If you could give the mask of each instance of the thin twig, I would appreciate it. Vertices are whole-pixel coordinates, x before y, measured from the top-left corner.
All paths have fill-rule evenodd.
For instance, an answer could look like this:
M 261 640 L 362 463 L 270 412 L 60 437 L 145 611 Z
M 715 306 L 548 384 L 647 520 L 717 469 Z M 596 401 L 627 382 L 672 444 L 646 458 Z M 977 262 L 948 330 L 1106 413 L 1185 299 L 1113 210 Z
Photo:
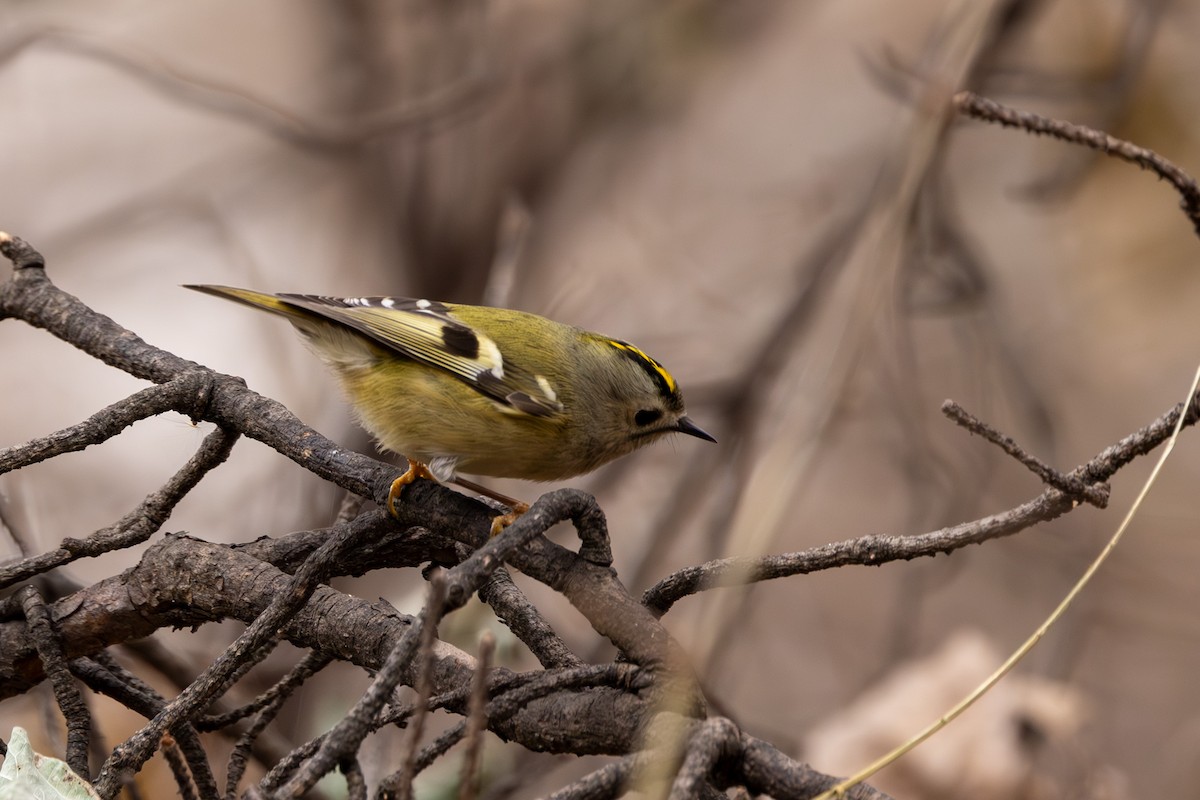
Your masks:
M 910 536 L 869 535 L 827 544 L 799 552 L 755 558 L 733 558 L 719 559 L 677 571 L 644 593 L 642 602 L 651 612 L 660 617 L 679 599 L 701 591 L 802 574 L 849 565 L 876 566 L 890 561 L 904 560 L 950 552 L 968 545 L 1014 534 L 1037 524 L 1050 521 L 1072 510 L 1077 505 L 1073 495 L 1051 488 L 1027 502 L 1000 513 L 930 532 Z M 1197 403 L 1180 403 L 1150 424 L 1123 438 L 1068 474 L 1068 478 L 1092 485 L 1105 482 L 1134 459 L 1147 454 L 1169 439 L 1176 423 L 1191 427 L 1200 419 Z
M 482 777 L 481 769 L 484 735 L 488 722 L 486 711 L 488 681 L 487 677 L 496 646 L 495 636 L 489 631 L 484 631 L 479 640 L 477 667 L 472 681 L 470 699 L 468 706 L 468 724 L 465 736 L 466 743 L 462 758 L 458 796 L 458 800 L 474 800 L 478 795 Z
M 106 695 L 147 719 L 152 719 L 166 707 L 166 700 L 137 676 L 126 670 L 103 650 L 94 659 L 80 658 L 69 663 L 72 673 L 94 691 Z M 219 798 L 219 792 L 203 745 L 195 728 L 186 721 L 173 726 L 169 732 L 188 764 L 192 780 L 197 790 L 203 798 Z M 132 784 L 127 782 L 124 787 L 127 794 Z
M 440 572 L 430 578 L 430 594 L 427 606 L 429 610 L 422 624 L 418 657 L 419 671 L 415 687 L 417 696 L 414 713 L 410 719 L 402 748 L 402 764 L 398 778 L 389 788 L 399 800 L 409 800 L 413 795 L 412 782 L 415 775 L 414 764 L 428 716 L 427 707 L 432 692 L 433 646 L 436 636 L 436 627 L 444 597 L 445 579 Z
M 954 105 L 960 113 L 985 121 L 1016 128 L 1035 134 L 1047 135 L 1067 142 L 1081 145 L 1116 157 L 1152 172 L 1172 185 L 1181 196 L 1181 208 L 1191 221 L 1196 232 L 1200 235 L 1200 185 L 1185 171 L 1155 152 L 1089 127 L 1045 117 L 1031 112 L 1015 109 L 968 91 L 955 94 Z
M 1028 638 L 990 675 L 977 687 L 943 715 L 898 747 L 819 795 L 815 800 L 831 800 L 843 797 L 848 789 L 862 784 L 882 769 L 892 764 L 942 729 L 973 705 L 1011 671 L 1042 640 L 1049 630 L 1063 615 L 1115 549 L 1134 518 L 1172 452 L 1184 425 L 1187 413 L 1180 413 L 1164 448 L 1134 501 L 1109 541 L 1055 608 Z M 1196 404 L 1197 388 L 1200 384 L 1200 368 L 1197 368 L 1183 405 L 1185 411 Z
M 80 451 L 111 439 L 136 422 L 179 408 L 194 392 L 204 376 L 199 373 L 185 374 L 167 383 L 143 389 L 100 410 L 81 422 L 50 434 L 24 443 L 0 449 L 0 474 L 11 472 L 63 454 Z
M 258 706 L 258 712 L 253 722 L 237 741 L 227 762 L 226 777 L 226 799 L 232 800 L 236 797 L 238 785 L 245 771 L 250 753 L 255 743 L 266 727 L 273 721 L 286 700 L 302 683 L 333 660 L 328 655 L 312 652 L 305 657 L 300 664 L 293 668 L 285 678 L 270 688 L 261 699 L 266 701 L 260 707 L 258 701 L 221 717 L 209 718 L 201 722 L 220 727 L 240 717 L 242 711 L 248 710 L 252 706 Z
M 1051 467 L 1027 452 L 1011 437 L 1002 433 L 968 412 L 954 400 L 946 400 L 941 407 L 942 413 L 957 424 L 969 431 L 979 435 L 999 447 L 1036 475 L 1045 483 L 1067 494 L 1082 498 L 1097 508 L 1107 508 L 1109 493 L 1105 484 L 1088 485 L 1074 476 L 1065 474 Z
M 276 708 L 307 680 L 320 671 L 332 661 L 332 656 L 324 653 L 310 652 L 282 679 L 270 687 L 248 704 L 221 714 L 202 718 L 195 722 L 197 729 L 203 732 L 216 730 L 230 725 L 270 707 Z
M 508 571 L 502 568 L 497 570 L 479 590 L 479 599 L 491 606 L 498 619 L 506 625 L 519 640 L 526 644 L 542 666 L 548 668 L 580 665 L 585 662 L 572 652 L 538 610 L 525 596 L 513 581 Z
M 22 601 L 29 630 L 52 686 L 57 703 L 66 721 L 67 729 L 66 762 L 75 773 L 86 780 L 90 778 L 88 762 L 89 743 L 92 721 L 90 712 L 70 673 L 58 632 L 45 603 L 34 586 L 26 586 L 21 591 Z
M 239 87 L 182 70 L 129 42 L 109 43 L 85 32 L 56 27 L 24 31 L 0 45 L 0 59 L 10 58 L 16 53 L 35 45 L 46 46 L 96 62 L 108 64 L 173 100 L 181 101 L 216 115 L 244 123 L 293 145 L 313 149 L 352 151 L 380 136 L 394 135 L 441 120 L 459 118 L 467 111 L 484 109 L 493 89 L 489 74 L 477 71 L 435 88 L 425 96 L 406 99 L 393 107 L 383 108 L 346 123 L 313 122 Z
M 323 737 L 320 747 L 285 784 L 272 793 L 272 798 L 299 798 L 343 758 L 357 750 L 361 742 L 370 731 L 371 722 L 398 684 L 412 657 L 413 652 L 420 648 L 426 666 L 420 671 L 424 676 L 421 680 L 429 681 L 432 647 L 437 625 L 446 608 L 446 584 L 444 573 L 439 571 L 432 574 L 426 604 L 417 621 L 397 642 L 368 690 L 349 713 Z
M 174 739 L 168 732 L 162 736 L 160 747 L 174 777 L 182 800 L 200 800 L 191 777 L 187 764 Z

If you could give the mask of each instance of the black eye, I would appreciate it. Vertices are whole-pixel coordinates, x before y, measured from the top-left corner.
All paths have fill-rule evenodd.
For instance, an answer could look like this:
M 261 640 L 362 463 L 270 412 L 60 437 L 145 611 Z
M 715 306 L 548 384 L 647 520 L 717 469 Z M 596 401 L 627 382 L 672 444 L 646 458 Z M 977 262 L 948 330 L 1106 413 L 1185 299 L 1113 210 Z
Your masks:
M 638 411 L 635 415 L 634 420 L 636 425 L 641 426 L 647 426 L 659 420 L 664 413 L 658 409 L 644 409 Z

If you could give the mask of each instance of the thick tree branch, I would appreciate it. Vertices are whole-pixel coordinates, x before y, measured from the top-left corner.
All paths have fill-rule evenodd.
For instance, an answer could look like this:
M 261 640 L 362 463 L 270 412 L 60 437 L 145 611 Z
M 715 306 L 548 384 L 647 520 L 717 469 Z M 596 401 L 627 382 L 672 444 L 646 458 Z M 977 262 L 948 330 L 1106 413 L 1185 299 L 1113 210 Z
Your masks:
M 124 639 L 146 636 L 161 627 L 187 627 L 227 618 L 253 622 L 288 585 L 288 575 L 244 552 L 292 552 L 265 539 L 238 549 L 173 534 L 150 548 L 137 566 L 51 605 L 69 660 L 94 653 Z M 497 726 L 499 734 L 522 741 L 535 750 L 553 750 L 573 736 L 591 753 L 623 752 L 635 741 L 644 701 L 625 691 L 595 690 L 587 695 L 558 696 L 555 702 L 532 702 L 507 726 Z M 371 603 L 321 586 L 282 632 L 290 642 L 375 670 L 380 669 L 392 644 L 411 626 L 411 618 L 380 602 Z M 0 696 L 5 697 L 25 692 L 44 677 L 36 653 L 21 621 L 0 623 Z M 433 680 L 438 694 L 469 687 L 474 665 L 469 655 L 439 642 Z M 373 523 L 391 528 L 381 512 Z M 543 732 L 532 734 L 548 715 L 550 720 Z M 466 692 L 452 708 L 465 708 Z M 613 730 L 610 719 L 621 721 L 625 728 Z M 595 714 L 604 714 L 605 725 L 597 725 Z M 406 674 L 405 683 L 415 680 L 415 674 Z M 308 540 L 310 533 L 294 535 Z

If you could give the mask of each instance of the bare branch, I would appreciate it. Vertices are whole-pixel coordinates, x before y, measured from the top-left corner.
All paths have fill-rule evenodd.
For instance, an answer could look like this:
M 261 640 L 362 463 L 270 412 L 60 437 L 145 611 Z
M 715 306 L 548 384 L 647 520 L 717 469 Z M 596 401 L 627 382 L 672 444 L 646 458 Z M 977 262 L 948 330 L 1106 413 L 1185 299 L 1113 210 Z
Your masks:
M 292 145 L 323 150 L 352 151 L 381 136 L 392 135 L 442 119 L 451 119 L 484 106 L 494 86 L 488 75 L 478 72 L 438 88 L 425 97 L 410 99 L 389 108 L 384 108 L 344 125 L 319 124 L 306 120 L 264 98 L 251 95 L 243 89 L 183 71 L 125 41 L 117 47 L 83 31 L 51 27 L 22 32 L 0 43 L 0 61 L 4 61 L 33 46 L 42 46 L 113 67 L 167 96 L 220 116 L 251 125 Z
M 260 734 L 274 719 L 288 697 L 310 677 L 318 672 L 333 660 L 330 656 L 313 652 L 309 654 L 279 682 L 259 699 L 267 699 L 259 708 L 252 724 L 240 737 L 231 754 L 227 765 L 226 798 L 232 800 L 236 797 L 237 786 L 245 770 L 250 750 Z M 205 728 L 209 725 L 220 727 L 240 716 L 240 712 L 251 708 L 247 707 L 220 718 L 210 718 L 202 721 L 197 727 Z M 257 701 L 252 706 L 260 705 Z
M 480 771 L 484 737 L 488 724 L 486 704 L 488 692 L 487 677 L 495 651 L 495 637 L 490 631 L 486 631 L 480 636 L 478 661 L 471 687 L 471 692 L 468 707 L 468 724 L 465 736 L 466 746 L 460 771 L 458 800 L 474 800 L 478 796 L 481 779 Z
M 200 447 L 179 472 L 158 490 L 149 495 L 139 506 L 116 523 L 97 531 L 84 540 L 65 538 L 56 550 L 23 559 L 0 569 L 0 589 L 87 556 L 92 557 L 142 543 L 160 529 L 178 503 L 210 471 L 228 458 L 237 436 L 219 428 L 207 436 Z M 190 394 L 197 376 L 186 376 L 162 387 L 153 387 L 140 394 L 174 386 Z M 170 392 L 159 395 L 159 399 L 175 402 L 176 398 Z M 96 423 L 113 434 L 111 423 Z M 84 425 L 93 423 L 95 416 Z
M 94 659 L 84 658 L 76 659 L 70 663 L 71 672 L 94 691 L 108 696 L 147 719 L 153 719 L 166 705 L 166 701 L 148 685 L 123 669 L 105 653 L 98 653 Z M 171 727 L 169 733 L 189 764 L 191 779 L 204 797 L 218 797 L 215 781 L 202 743 L 195 729 L 191 724 L 184 722 Z
M 265 656 L 267 643 L 276 639 L 278 630 L 301 610 L 320 583 L 332 572 L 341 551 L 354 545 L 359 538 L 370 534 L 370 525 L 352 524 L 338 529 L 304 564 L 287 586 L 238 638 L 204 672 L 145 727 L 116 749 L 102 768 L 95 783 L 98 793 L 105 798 L 113 797 L 119 788 L 119 775 L 126 770 L 137 770 L 152 755 L 162 734 L 172 725 L 195 714 L 224 691 L 237 671 Z
M 46 605 L 35 587 L 27 586 L 20 591 L 29 633 L 53 687 L 55 698 L 67 724 L 66 761 L 73 771 L 82 778 L 89 779 L 88 754 L 91 725 L 91 715 L 69 672 L 60 636 Z
M 185 760 L 173 738 L 169 733 L 163 735 L 160 747 L 174 777 L 182 800 L 201 800 L 201 796 L 197 793 Z M 216 794 L 204 797 L 203 800 L 216 800 Z
M 1172 185 L 1181 196 L 1181 207 L 1200 235 L 1200 187 L 1190 175 L 1167 159 L 1151 150 L 1088 127 L 1045 117 L 1031 112 L 1014 109 L 970 92 L 959 92 L 953 100 L 959 112 L 977 119 L 1023 130 L 1035 134 L 1047 135 L 1067 142 L 1081 145 L 1121 159 L 1152 172 Z
M 1037 524 L 1054 520 L 1078 506 L 1073 494 L 1049 488 L 1038 496 L 1009 510 L 935 531 L 909 536 L 869 535 L 813 548 L 801 552 L 753 558 L 725 558 L 677 571 L 645 592 L 642 603 L 660 618 L 682 597 L 714 588 L 740 585 L 850 565 L 876 566 L 891 561 L 931 556 L 1019 532 Z M 1178 404 L 1152 423 L 1125 437 L 1067 475 L 1065 479 L 1087 485 L 1101 484 L 1134 459 L 1150 452 L 1169 438 L 1182 410 L 1182 404 Z M 1189 404 L 1184 426 L 1194 425 L 1200 417 L 1197 402 Z
M 420 735 L 424 706 L 432 689 L 432 675 L 435 662 L 433 648 L 438 623 L 446 609 L 446 579 L 442 573 L 436 571 L 431 577 L 427 602 L 418 620 L 397 642 L 368 690 L 349 713 L 325 735 L 317 751 L 287 783 L 277 789 L 271 796 L 280 799 L 301 797 L 339 761 L 358 751 L 361 742 L 371 730 L 371 723 L 411 665 L 413 652 L 418 649 L 422 655 L 417 682 L 419 692 L 424 692 L 406 749 L 410 758 L 416 747 L 416 737 Z M 411 782 L 406 787 L 411 790 Z
M 544 668 L 578 666 L 584 662 L 571 651 L 540 613 L 513 582 L 507 570 L 502 568 L 497 570 L 479 590 L 479 598 L 491 607 L 498 617 L 521 641 L 527 645 Z
M 1085 500 L 1098 508 L 1107 508 L 1108 496 L 1108 487 L 1102 484 L 1086 485 L 1077 478 L 1064 474 L 1032 456 L 1011 437 L 1003 434 L 968 412 L 953 400 L 946 400 L 942 406 L 942 412 L 953 421 L 970 432 L 978 434 L 998 446 L 1049 485 L 1065 493 Z

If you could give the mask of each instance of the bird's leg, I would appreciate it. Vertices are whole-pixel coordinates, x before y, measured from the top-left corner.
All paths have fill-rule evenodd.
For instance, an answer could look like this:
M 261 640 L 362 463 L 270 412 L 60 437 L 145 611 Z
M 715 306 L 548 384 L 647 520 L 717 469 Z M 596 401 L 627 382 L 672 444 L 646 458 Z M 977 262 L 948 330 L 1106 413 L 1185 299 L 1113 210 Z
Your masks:
M 391 485 L 387 501 L 387 509 L 392 516 L 398 518 L 398 514 L 395 508 L 395 503 L 404 487 L 410 484 L 419 478 L 424 478 L 438 482 L 426 464 L 407 458 L 409 467 L 406 472 L 395 479 Z
M 520 501 L 463 478 L 455 476 L 452 481 L 468 490 L 490 498 L 510 508 L 510 512 L 496 517 L 492 521 L 490 536 L 494 537 L 514 522 L 530 508 L 529 504 Z
M 515 500 L 515 505 L 511 506 L 512 510 L 508 513 L 494 517 L 491 524 L 490 532 L 490 536 L 494 537 L 498 535 L 507 527 L 517 521 L 517 519 L 529 510 L 529 504 Z

